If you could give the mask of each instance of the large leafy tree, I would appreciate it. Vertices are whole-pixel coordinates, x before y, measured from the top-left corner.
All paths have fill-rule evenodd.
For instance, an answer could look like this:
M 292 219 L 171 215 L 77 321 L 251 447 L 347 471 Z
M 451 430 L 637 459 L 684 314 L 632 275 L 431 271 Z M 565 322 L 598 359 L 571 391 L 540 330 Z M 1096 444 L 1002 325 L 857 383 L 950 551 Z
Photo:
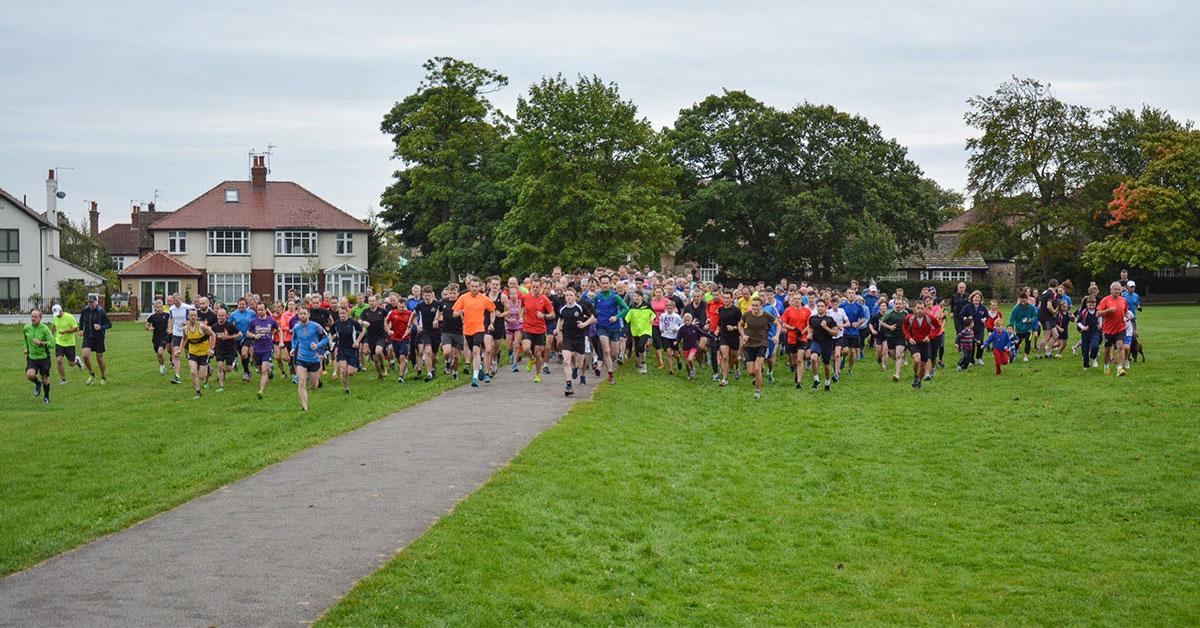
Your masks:
M 485 97 L 507 85 L 507 77 L 471 63 L 447 57 L 438 57 L 425 62 L 426 78 L 415 93 L 396 103 L 383 119 L 381 130 L 393 137 L 394 155 L 405 167 L 395 172 L 395 180 L 382 195 L 382 223 L 395 232 L 402 243 L 421 253 L 411 276 L 428 281 L 437 278 L 456 280 L 462 272 L 489 272 L 497 266 L 501 257 L 493 244 L 493 230 L 512 203 L 504 183 L 513 171 L 509 122 Z
M 668 251 L 679 237 L 672 170 L 664 142 L 644 118 L 639 118 L 633 102 L 622 100 L 616 85 L 594 77 L 580 77 L 573 85 L 557 74 L 531 86 L 529 96 L 518 99 L 515 147 L 517 169 L 510 182 L 517 201 L 497 228 L 496 243 L 504 253 L 503 268 L 512 272 L 543 270 L 555 264 L 571 267 L 614 265 L 632 259 L 657 266 L 660 255 Z
M 1200 263 L 1200 131 L 1173 130 L 1161 132 L 1146 139 L 1143 152 L 1146 165 L 1137 178 L 1116 188 L 1108 207 L 1110 233 L 1105 239 L 1088 244 L 1084 259 L 1089 268 L 1096 274 L 1119 264 L 1151 270 Z
M 771 108 L 737 90 L 710 97 L 681 113 L 669 135 L 675 158 L 683 169 L 679 180 L 685 237 L 680 257 L 720 264 L 728 274 L 740 277 L 776 277 L 784 275 L 816 274 L 825 279 L 847 271 L 862 272 L 889 265 L 896 255 L 927 243 L 935 227 L 947 217 L 947 207 L 961 202 L 925 178 L 900 145 L 882 137 L 879 128 L 862 119 L 826 106 L 806 104 L 787 112 Z M 867 258 L 866 250 L 883 243 L 882 230 L 889 232 L 892 249 Z M 842 250 L 853 241 L 854 250 L 847 255 Z

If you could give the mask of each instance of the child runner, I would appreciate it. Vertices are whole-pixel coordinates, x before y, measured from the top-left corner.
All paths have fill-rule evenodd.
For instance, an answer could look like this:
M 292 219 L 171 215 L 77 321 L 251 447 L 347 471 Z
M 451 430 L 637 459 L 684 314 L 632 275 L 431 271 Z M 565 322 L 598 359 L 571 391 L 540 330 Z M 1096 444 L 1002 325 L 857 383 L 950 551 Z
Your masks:
M 1096 300 L 1094 296 L 1087 296 L 1077 316 L 1077 326 L 1081 333 L 1080 347 L 1082 352 L 1083 369 L 1088 369 L 1097 366 L 1097 355 L 1101 337 L 1100 328 L 1100 323 L 1096 308 Z
M 578 375 L 581 385 L 586 384 L 585 367 L 583 360 L 586 350 L 587 328 L 596 321 L 589 304 L 578 302 L 574 287 L 567 287 L 564 292 L 564 306 L 557 311 L 558 328 L 562 336 L 563 365 L 565 378 L 564 395 L 569 396 L 574 394 L 572 382 Z
M 678 354 L 678 332 L 684 323 L 683 319 L 677 312 L 677 305 L 673 300 L 667 299 L 664 312 L 659 317 L 659 327 L 662 346 L 667 356 L 667 367 L 669 375 L 674 375 L 676 365 L 681 364 Z
M 992 349 L 995 365 L 995 373 L 998 377 L 1002 372 L 1002 366 L 1009 363 L 1013 347 L 1012 341 L 1015 336 L 1015 329 L 1011 324 L 1008 328 L 998 327 L 994 330 L 989 335 L 983 346 Z
M 974 347 L 975 343 L 973 321 L 968 319 L 960 322 L 961 326 L 956 337 L 957 348 L 960 352 L 960 360 L 956 368 L 959 372 L 967 370 L 973 362 Z
M 624 318 L 629 326 L 630 334 L 633 340 L 637 369 L 642 375 L 648 373 L 645 356 L 647 345 L 653 337 L 653 322 L 655 318 L 655 312 L 645 301 L 641 291 L 635 291 L 632 295 L 632 302 Z
M 827 314 L 827 307 L 824 300 L 816 300 L 816 312 L 810 316 L 809 323 L 811 335 L 810 353 L 813 357 L 813 380 L 812 391 L 816 392 L 820 380 L 816 367 L 817 357 L 819 356 L 825 376 L 824 388 L 825 392 L 830 392 L 830 365 L 834 351 L 834 337 L 840 329 L 836 326 L 834 319 Z

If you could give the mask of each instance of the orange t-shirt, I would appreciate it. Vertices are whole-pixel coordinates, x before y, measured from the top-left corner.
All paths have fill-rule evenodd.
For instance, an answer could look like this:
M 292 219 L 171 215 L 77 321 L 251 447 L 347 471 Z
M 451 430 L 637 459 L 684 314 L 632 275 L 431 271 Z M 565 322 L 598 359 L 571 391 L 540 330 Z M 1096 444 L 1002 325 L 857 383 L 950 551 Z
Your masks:
M 463 329 L 464 335 L 469 336 L 485 332 L 485 312 L 495 311 L 495 305 L 488 297 L 481 293 L 473 295 L 469 292 L 460 296 L 453 305 L 453 311 L 462 311 Z
M 1121 296 L 1113 296 L 1110 294 L 1102 299 L 1097 306 L 1097 310 L 1103 310 L 1109 308 L 1116 308 L 1115 312 L 1110 313 L 1103 315 L 1102 332 L 1107 335 L 1115 335 L 1119 334 L 1124 335 L 1126 328 L 1125 316 L 1128 308 L 1128 302 Z
M 788 343 L 794 345 L 808 337 L 809 327 L 809 320 L 812 313 L 805 307 L 796 308 L 789 306 L 784 312 L 779 320 L 796 329 L 788 330 Z
M 551 301 L 544 295 L 521 294 L 520 299 L 524 312 L 523 331 L 535 334 L 542 334 L 547 332 L 547 321 L 543 318 L 538 318 L 537 313 L 541 312 L 545 314 L 553 313 L 553 307 Z

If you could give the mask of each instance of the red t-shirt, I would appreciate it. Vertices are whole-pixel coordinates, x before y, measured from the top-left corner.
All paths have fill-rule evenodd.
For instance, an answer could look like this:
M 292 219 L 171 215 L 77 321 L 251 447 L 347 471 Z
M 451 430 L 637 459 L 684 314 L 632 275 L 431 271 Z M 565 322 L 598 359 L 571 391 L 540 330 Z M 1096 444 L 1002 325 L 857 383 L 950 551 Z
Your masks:
M 709 330 L 715 333 L 719 326 L 718 317 L 718 311 L 723 305 L 723 300 L 719 297 L 714 297 L 707 305 L 708 322 Z
M 796 308 L 789 306 L 784 312 L 779 321 L 797 329 L 789 330 L 787 338 L 788 344 L 796 345 L 799 340 L 807 339 L 809 331 L 809 321 L 812 313 L 805 307 Z
M 1113 296 L 1110 294 L 1102 299 L 1097 306 L 1097 310 L 1103 310 L 1115 307 L 1117 311 L 1108 313 L 1103 315 L 1102 332 L 1107 335 L 1114 335 L 1119 334 L 1123 336 L 1126 330 L 1126 323 L 1125 318 L 1128 308 L 1128 304 L 1123 296 Z
M 526 293 L 521 293 L 520 300 L 524 311 L 523 324 L 524 331 L 528 333 L 543 334 L 547 332 L 547 320 L 537 317 L 537 311 L 548 315 L 554 311 L 551 301 L 544 295 L 540 294 L 536 296 Z
M 391 329 L 390 338 L 392 341 L 399 342 L 409 336 L 410 328 L 409 324 L 412 316 L 412 311 L 406 310 L 402 311 L 397 308 L 388 313 L 386 320 Z
M 935 336 L 935 330 L 940 327 L 940 322 L 936 319 L 926 314 L 919 317 L 914 313 L 910 313 L 905 318 L 902 324 L 902 329 L 907 340 L 916 343 L 926 342 Z

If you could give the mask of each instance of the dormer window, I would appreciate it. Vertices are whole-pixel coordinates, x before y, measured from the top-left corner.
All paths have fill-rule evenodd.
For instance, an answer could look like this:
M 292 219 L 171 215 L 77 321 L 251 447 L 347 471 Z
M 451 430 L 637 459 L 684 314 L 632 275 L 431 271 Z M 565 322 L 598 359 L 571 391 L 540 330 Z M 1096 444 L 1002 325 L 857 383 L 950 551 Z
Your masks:
M 239 203 L 239 193 L 237 189 L 225 189 L 225 203 Z

